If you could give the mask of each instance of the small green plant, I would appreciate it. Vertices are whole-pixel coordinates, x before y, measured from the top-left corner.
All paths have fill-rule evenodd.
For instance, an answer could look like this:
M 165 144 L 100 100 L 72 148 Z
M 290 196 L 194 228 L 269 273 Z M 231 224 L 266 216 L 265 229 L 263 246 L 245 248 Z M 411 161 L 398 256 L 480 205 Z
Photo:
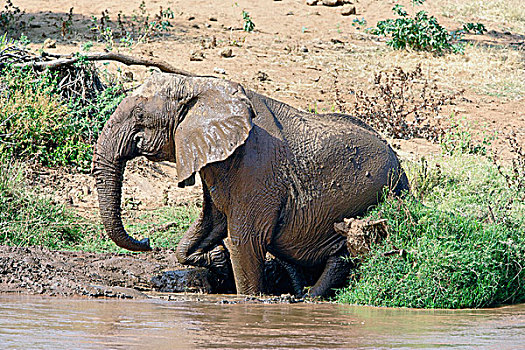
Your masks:
M 243 26 L 243 30 L 247 32 L 251 32 L 254 30 L 255 26 L 249 13 L 243 10 L 242 13 L 243 22 L 244 22 Z
M 440 140 L 440 145 L 443 152 L 450 155 L 457 154 L 470 154 L 487 155 L 488 149 L 495 137 L 496 136 L 484 136 L 481 142 L 475 140 L 469 127 L 465 125 L 465 121 L 451 116 L 450 121 L 450 126 L 447 132 L 443 134 Z
M 470 22 L 463 25 L 463 30 L 468 33 L 473 32 L 476 34 L 483 34 L 488 31 L 482 23 L 472 23 Z
M 170 8 L 164 9 L 161 7 L 158 14 L 152 16 L 147 12 L 145 2 L 142 1 L 138 9 L 133 11 L 131 15 L 124 15 L 121 10 L 117 15 L 117 19 L 116 23 L 111 22 L 108 10 L 103 11 L 100 19 L 92 15 L 92 30 L 96 35 L 97 40 L 105 43 L 107 50 L 122 48 L 130 49 L 135 46 L 163 33 L 170 31 L 172 26 L 169 20 L 174 18 L 175 14 Z
M 355 28 L 359 29 L 366 26 L 367 22 L 364 17 L 360 19 L 358 18 L 354 18 L 352 21 L 352 26 L 357 27 Z
M 379 21 L 376 26 L 371 31 L 372 34 L 389 37 L 387 44 L 395 49 L 405 49 L 409 48 L 418 51 L 428 51 L 440 54 L 448 52 L 458 53 L 462 53 L 464 49 L 463 45 L 457 43 L 453 43 L 453 36 L 444 28 L 440 25 L 434 16 L 429 16 L 426 11 L 418 11 L 414 17 L 410 17 L 402 5 L 397 4 L 392 8 L 393 12 L 399 16 L 397 19 L 391 19 Z M 420 1 L 416 1 L 414 4 L 420 3 Z

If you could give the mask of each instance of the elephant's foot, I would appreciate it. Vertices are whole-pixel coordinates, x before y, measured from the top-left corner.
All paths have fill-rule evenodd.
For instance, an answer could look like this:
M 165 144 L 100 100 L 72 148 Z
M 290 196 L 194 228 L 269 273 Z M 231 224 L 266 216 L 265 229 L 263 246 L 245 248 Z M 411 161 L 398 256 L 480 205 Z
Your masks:
M 211 269 L 218 274 L 225 277 L 231 277 L 231 266 L 230 261 L 229 254 L 225 247 L 221 245 L 219 245 L 214 248 L 208 252 L 204 254 L 204 258 L 206 262 L 207 267 Z
M 313 297 L 326 297 L 334 294 L 334 288 L 340 288 L 345 284 L 352 267 L 352 263 L 346 259 L 344 255 L 335 255 L 337 256 L 332 256 L 327 260 L 325 268 L 315 285 L 309 290 L 306 296 Z
M 292 264 L 278 258 L 275 258 L 278 263 L 284 268 L 290 279 L 291 284 L 294 291 L 294 295 L 302 297 L 304 294 L 304 289 L 307 285 L 303 275 L 296 266 Z

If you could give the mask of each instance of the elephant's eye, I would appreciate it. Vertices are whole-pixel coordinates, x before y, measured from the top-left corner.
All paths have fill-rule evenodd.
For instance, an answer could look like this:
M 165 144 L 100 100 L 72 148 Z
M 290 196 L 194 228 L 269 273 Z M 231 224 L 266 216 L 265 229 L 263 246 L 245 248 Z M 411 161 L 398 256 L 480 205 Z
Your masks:
M 136 134 L 133 139 L 136 146 L 139 150 L 143 148 L 144 144 L 144 133 L 142 132 L 140 132 Z

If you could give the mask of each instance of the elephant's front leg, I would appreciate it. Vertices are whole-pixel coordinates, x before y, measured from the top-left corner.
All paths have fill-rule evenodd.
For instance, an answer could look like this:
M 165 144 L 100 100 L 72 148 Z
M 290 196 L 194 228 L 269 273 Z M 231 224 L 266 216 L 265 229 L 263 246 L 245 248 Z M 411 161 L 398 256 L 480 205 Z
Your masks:
M 226 219 L 224 215 L 218 211 L 211 201 L 206 185 L 203 183 L 203 208 L 199 218 L 195 221 L 184 235 L 178 245 L 176 252 L 177 258 L 181 264 L 196 266 L 215 268 L 219 270 L 227 270 L 229 265 L 228 253 L 220 243 L 226 236 L 227 232 Z
M 225 245 L 229 252 L 236 286 L 237 293 L 247 295 L 257 295 L 265 292 L 264 285 L 264 258 L 266 253 L 260 243 L 253 240 L 247 241 L 242 241 L 228 237 L 224 241 Z

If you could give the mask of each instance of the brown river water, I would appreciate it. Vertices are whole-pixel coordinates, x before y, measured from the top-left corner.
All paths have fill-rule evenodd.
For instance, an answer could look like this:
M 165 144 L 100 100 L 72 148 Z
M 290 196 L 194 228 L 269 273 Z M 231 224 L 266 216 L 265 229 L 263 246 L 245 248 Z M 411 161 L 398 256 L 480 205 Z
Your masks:
M 326 303 L 316 304 L 299 303 L 295 304 L 254 304 L 248 303 L 220 304 L 221 296 L 193 296 L 181 297 L 176 301 L 153 299 L 137 301 L 130 300 L 68 299 L 2 295 L 0 299 L 0 349 L 194 349 L 198 348 L 229 349 L 332 349 L 365 348 L 369 349 L 398 348 L 515 349 L 525 349 L 525 304 L 492 309 L 476 310 L 422 310 L 361 307 Z

